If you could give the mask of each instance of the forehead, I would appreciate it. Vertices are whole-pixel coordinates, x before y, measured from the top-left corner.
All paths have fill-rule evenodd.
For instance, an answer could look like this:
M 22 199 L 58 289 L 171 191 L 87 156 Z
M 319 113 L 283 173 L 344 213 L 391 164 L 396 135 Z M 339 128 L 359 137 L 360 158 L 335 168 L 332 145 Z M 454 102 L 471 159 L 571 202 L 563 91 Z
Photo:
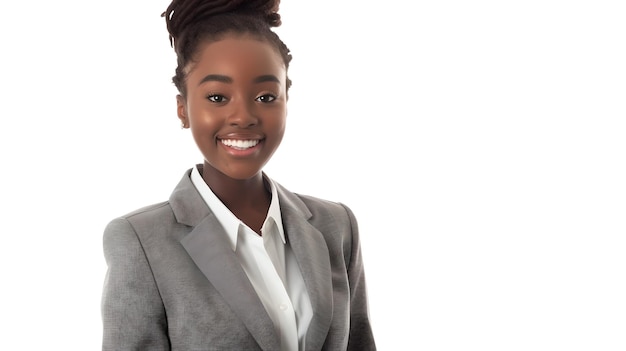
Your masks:
M 281 56 L 272 45 L 264 41 L 247 36 L 228 36 L 220 40 L 211 42 L 200 45 L 194 64 L 190 69 L 189 73 L 191 76 L 194 72 L 201 73 L 217 73 L 233 75 L 237 73 L 248 73 L 269 74 L 281 75 L 285 70 L 285 66 Z

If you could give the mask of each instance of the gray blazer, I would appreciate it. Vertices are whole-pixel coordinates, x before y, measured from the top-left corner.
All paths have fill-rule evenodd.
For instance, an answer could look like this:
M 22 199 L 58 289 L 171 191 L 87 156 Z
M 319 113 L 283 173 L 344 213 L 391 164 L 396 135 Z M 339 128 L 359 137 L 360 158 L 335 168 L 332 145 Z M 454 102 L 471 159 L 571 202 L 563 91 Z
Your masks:
M 272 322 L 227 241 L 225 232 L 190 180 L 190 169 L 172 193 L 169 201 L 147 207 L 111 221 L 104 231 L 104 254 L 108 267 L 102 296 L 103 350 L 279 350 L 279 337 L 274 331 Z M 369 320 L 364 273 L 356 219 L 345 205 L 291 193 L 277 183 L 285 233 L 301 269 L 314 313 L 306 338 L 306 350 L 376 350 Z

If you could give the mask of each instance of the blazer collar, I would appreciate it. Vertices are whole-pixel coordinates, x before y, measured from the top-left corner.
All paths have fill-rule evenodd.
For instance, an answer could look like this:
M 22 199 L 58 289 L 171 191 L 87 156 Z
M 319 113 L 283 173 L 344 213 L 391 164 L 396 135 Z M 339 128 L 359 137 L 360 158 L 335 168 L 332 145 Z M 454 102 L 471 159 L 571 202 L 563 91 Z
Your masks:
M 205 217 L 212 213 L 198 192 L 190 179 L 191 169 L 189 169 L 184 175 L 170 196 L 169 202 L 171 207 L 178 222 L 193 227 L 197 226 Z
M 280 344 L 278 335 L 274 332 L 273 324 L 228 242 L 225 231 L 197 191 L 190 178 L 191 170 L 188 170 L 170 197 L 170 204 L 178 222 L 192 227 L 190 232 L 181 239 L 181 243 L 200 270 L 212 284 L 246 326 L 263 350 L 278 350 Z M 321 349 L 328 333 L 332 318 L 332 282 L 329 251 L 323 236 L 308 220 L 313 216 L 305 203 L 296 195 L 275 183 L 280 201 L 284 230 L 301 270 L 313 309 L 313 317 L 307 332 L 306 350 L 317 350 Z
M 298 196 L 276 183 L 281 204 L 281 209 L 283 216 L 283 223 L 287 238 L 298 263 L 310 298 L 313 311 L 313 316 L 306 337 L 306 350 L 321 350 L 331 325 L 333 311 L 333 295 L 331 269 L 329 251 L 326 241 L 322 233 L 308 221 L 312 218 L 312 214 L 306 205 Z

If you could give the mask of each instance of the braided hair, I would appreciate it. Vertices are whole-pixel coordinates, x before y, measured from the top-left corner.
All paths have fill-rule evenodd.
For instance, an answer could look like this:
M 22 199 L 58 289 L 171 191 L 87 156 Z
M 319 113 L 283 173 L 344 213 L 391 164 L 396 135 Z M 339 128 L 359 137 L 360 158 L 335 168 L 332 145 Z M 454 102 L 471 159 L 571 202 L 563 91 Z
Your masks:
M 292 57 L 288 48 L 271 28 L 281 26 L 281 19 L 278 10 L 280 0 L 172 0 L 166 11 L 161 14 L 165 19 L 171 45 L 177 54 L 177 67 L 172 81 L 182 96 L 186 98 L 186 89 L 185 85 L 187 64 L 192 63 L 200 44 L 213 42 L 222 39 L 228 34 L 248 34 L 273 45 L 282 58 L 287 70 Z M 287 77 L 287 90 L 291 84 L 291 80 Z

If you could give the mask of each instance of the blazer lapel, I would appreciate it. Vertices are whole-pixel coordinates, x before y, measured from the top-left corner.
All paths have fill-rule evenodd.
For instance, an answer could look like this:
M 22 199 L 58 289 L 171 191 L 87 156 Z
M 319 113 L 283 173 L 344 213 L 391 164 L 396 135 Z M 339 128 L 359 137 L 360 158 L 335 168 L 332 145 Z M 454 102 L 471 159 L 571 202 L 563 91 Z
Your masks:
M 187 172 L 170 197 L 170 203 L 178 221 L 193 228 L 180 242 L 196 265 L 226 301 L 234 312 L 246 326 L 257 342 L 263 350 L 276 350 L 280 348 L 280 340 L 274 331 L 273 324 L 254 289 L 237 259 L 227 240 L 225 231 L 217 219 L 210 210 L 195 188 L 189 177 L 190 172 Z
M 332 290 L 332 281 L 329 251 L 324 238 L 319 230 L 310 224 L 308 220 L 312 215 L 304 203 L 294 194 L 277 185 L 283 219 L 283 223 L 287 238 L 300 267 L 311 302 L 313 311 L 313 317 L 307 333 L 306 344 L 306 350 L 321 350 L 331 324 L 333 311 Z

